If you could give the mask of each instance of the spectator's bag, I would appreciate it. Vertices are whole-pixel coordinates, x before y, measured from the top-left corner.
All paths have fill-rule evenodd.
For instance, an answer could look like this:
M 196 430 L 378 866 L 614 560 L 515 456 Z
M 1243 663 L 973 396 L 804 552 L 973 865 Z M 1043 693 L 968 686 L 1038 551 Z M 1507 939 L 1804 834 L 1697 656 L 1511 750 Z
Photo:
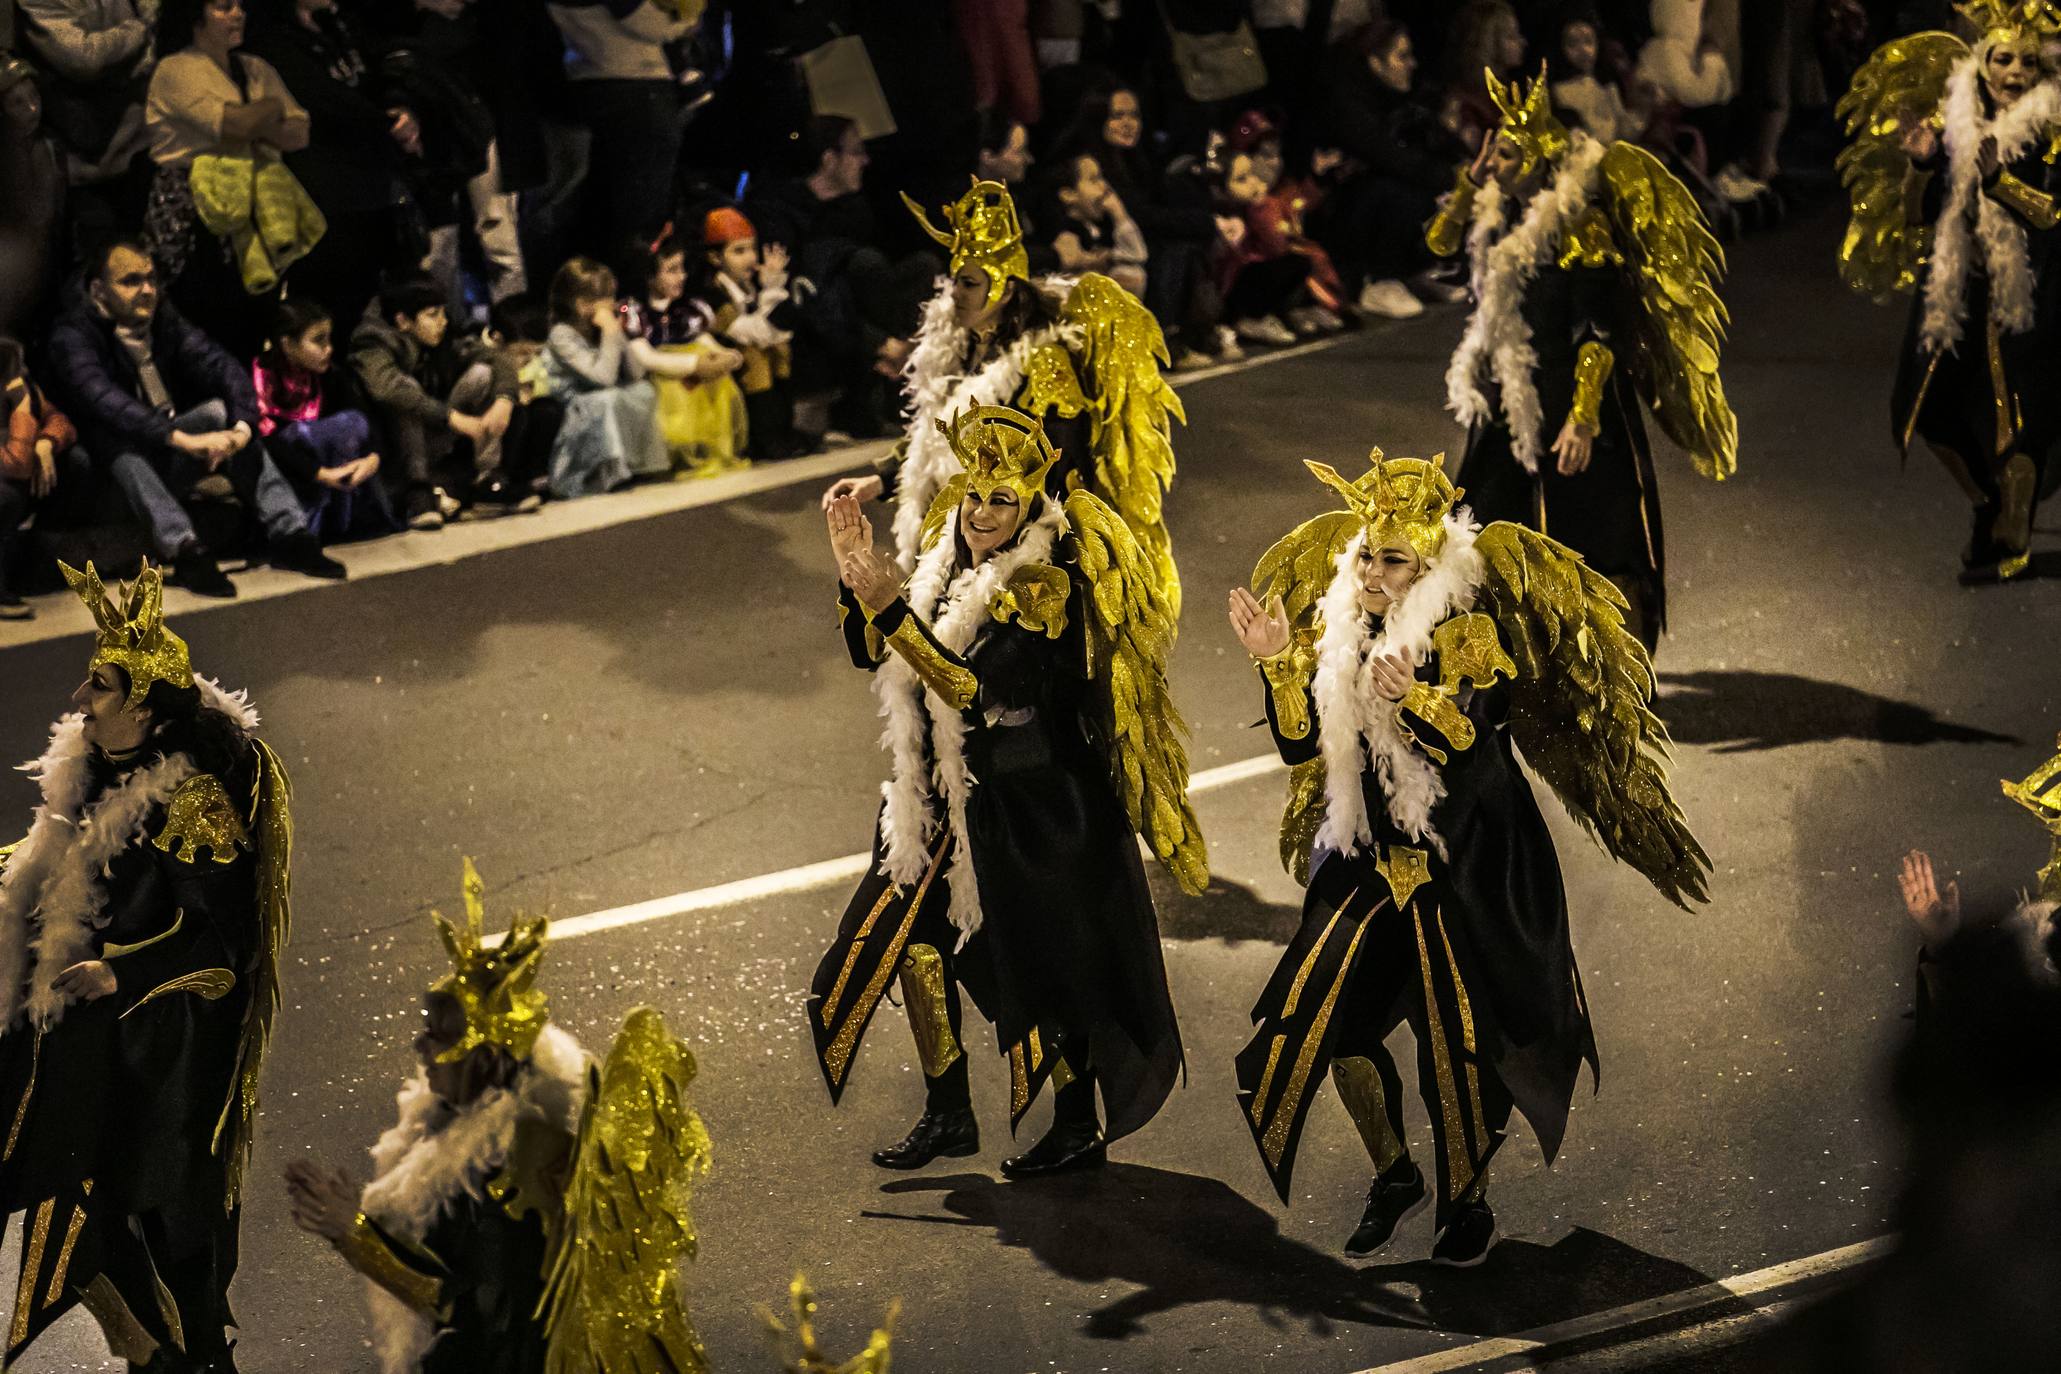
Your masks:
M 1267 70 L 1249 21 L 1243 17 L 1229 30 L 1207 33 L 1188 33 L 1177 27 L 1162 3 L 1161 14 L 1170 39 L 1172 59 L 1183 91 L 1194 102 L 1205 104 L 1237 98 L 1262 89 L 1268 82 Z
M 809 93 L 814 115 L 839 115 L 853 120 L 862 139 L 869 141 L 895 134 L 897 126 L 862 37 L 845 34 L 802 54 L 797 60 Z

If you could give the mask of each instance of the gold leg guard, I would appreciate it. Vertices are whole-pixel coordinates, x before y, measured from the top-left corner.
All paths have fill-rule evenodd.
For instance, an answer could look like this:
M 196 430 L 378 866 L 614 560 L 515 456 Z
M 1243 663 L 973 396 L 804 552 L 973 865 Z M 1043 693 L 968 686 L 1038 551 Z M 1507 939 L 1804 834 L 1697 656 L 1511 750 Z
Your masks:
M 1356 1126 L 1378 1174 L 1384 1173 L 1407 1153 L 1405 1145 L 1392 1129 L 1386 1107 L 1384 1087 L 1378 1070 L 1371 1060 L 1363 1057 L 1335 1058 L 1331 1066 L 1333 1082 L 1348 1113 Z
M 913 943 L 907 949 L 900 977 L 911 1028 L 925 1075 L 934 1079 L 943 1074 L 961 1056 L 962 1051 L 951 1029 L 946 1000 L 945 975 L 941 956 L 935 947 Z
M 2013 453 L 1999 472 L 2000 503 L 1992 537 L 2008 552 L 1999 565 L 1999 579 L 2006 579 L 2022 573 L 2028 565 L 2037 479 L 2036 469 L 2031 457 L 2022 453 Z

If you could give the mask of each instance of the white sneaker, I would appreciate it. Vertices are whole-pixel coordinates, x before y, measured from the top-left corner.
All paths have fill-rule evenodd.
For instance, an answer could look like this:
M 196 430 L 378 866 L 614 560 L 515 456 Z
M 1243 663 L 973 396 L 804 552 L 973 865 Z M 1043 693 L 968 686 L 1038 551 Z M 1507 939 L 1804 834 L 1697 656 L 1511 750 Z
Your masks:
M 1388 319 L 1410 319 L 1422 315 L 1426 309 L 1423 303 L 1401 280 L 1387 279 L 1368 283 L 1359 295 L 1358 307 L 1364 313 Z
M 1237 334 L 1228 326 L 1219 326 L 1216 332 L 1216 361 L 1223 363 L 1242 361 L 1246 356 L 1244 350 L 1239 344 Z
M 1283 322 L 1299 337 L 1312 337 L 1322 332 L 1322 327 L 1316 316 L 1317 308 L 1313 306 L 1306 306 L 1290 310 L 1283 318 Z
M 1310 312 L 1318 333 L 1328 335 L 1343 331 L 1346 327 L 1345 322 L 1338 314 L 1325 307 L 1314 306 Z
M 1216 365 L 1218 359 L 1192 349 L 1184 349 L 1172 361 L 1171 368 L 1177 372 L 1189 372 Z
M 1408 288 L 1421 299 L 1434 304 L 1457 304 L 1467 300 L 1469 293 L 1466 287 L 1454 282 L 1441 279 L 1435 275 L 1427 272 L 1412 278 L 1408 283 Z
M 1291 345 L 1298 341 L 1296 335 L 1277 317 L 1271 315 L 1239 321 L 1235 327 L 1237 336 L 1245 342 L 1276 346 Z

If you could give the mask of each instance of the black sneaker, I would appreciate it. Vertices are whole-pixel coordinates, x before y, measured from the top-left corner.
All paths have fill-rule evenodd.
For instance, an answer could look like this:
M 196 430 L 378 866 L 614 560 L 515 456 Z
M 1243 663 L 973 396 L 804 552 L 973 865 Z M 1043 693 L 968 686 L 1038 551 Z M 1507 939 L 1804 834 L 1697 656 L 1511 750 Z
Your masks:
M 1446 1226 L 1435 1241 L 1430 1262 L 1453 1267 L 1472 1267 L 1482 1263 L 1497 1239 L 1494 1213 L 1483 1198 L 1457 1204 Z
M 176 556 L 173 560 L 171 581 L 175 585 L 201 596 L 223 599 L 234 599 L 237 595 L 237 588 L 222 571 L 213 556 L 198 550 L 193 550 Z
M 898 1170 L 920 1169 L 938 1157 L 962 1157 L 976 1154 L 980 1148 L 977 1120 L 971 1107 L 945 1111 L 925 1111 L 903 1139 L 874 1153 L 871 1159 L 880 1167 Z
M 273 540 L 269 549 L 269 560 L 274 567 L 299 572 L 305 575 L 326 580 L 344 580 L 349 574 L 343 564 L 324 553 L 319 541 L 312 533 L 304 533 Z
M 532 513 L 542 506 L 542 496 L 510 481 L 501 470 L 497 469 L 478 479 L 472 486 L 463 518 L 474 520 L 496 518 L 503 515 Z
M 445 523 L 445 518 L 434 490 L 426 485 L 418 485 L 409 487 L 404 497 L 403 519 L 409 530 L 428 531 L 442 529 Z
M 35 611 L 18 596 L 10 593 L 0 592 L 0 620 L 20 621 L 34 619 Z
M 1428 1188 L 1420 1169 L 1406 1156 L 1376 1178 L 1368 1190 L 1367 1204 L 1357 1228 L 1344 1246 L 1346 1255 L 1357 1258 L 1372 1255 L 1387 1245 L 1402 1222 L 1422 1210 L 1429 1200 Z

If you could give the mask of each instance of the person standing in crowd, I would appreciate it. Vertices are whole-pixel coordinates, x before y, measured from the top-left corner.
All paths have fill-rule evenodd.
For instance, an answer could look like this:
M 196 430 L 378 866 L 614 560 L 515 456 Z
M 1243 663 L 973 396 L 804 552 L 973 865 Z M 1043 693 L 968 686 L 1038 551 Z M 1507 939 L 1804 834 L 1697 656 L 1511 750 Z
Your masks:
M 373 447 L 371 421 L 356 400 L 348 369 L 334 369 L 333 319 L 318 301 L 299 298 L 283 302 L 267 348 L 252 365 L 262 433 L 269 452 L 302 501 L 310 528 L 324 543 L 391 533 L 402 528 L 379 476 L 381 459 Z
M 98 624 L 86 675 L 33 770 L 42 798 L 26 838 L 0 855 L 0 1102 L 12 1126 L 0 1164 L 0 1209 L 28 1212 L 17 1312 L 4 1355 L 10 1365 L 67 1310 L 82 1304 L 99 1321 L 113 1353 L 134 1369 L 233 1374 L 228 1290 L 237 1265 L 240 1207 L 290 924 L 291 786 L 280 757 L 257 736 L 258 714 L 247 698 L 193 672 L 186 644 L 163 621 L 161 570 L 147 565 L 118 606 L 92 566 L 63 572 Z
M 535 494 L 519 490 L 503 470 L 503 446 L 515 416 L 518 379 L 481 337 L 450 330 L 443 289 L 432 278 L 416 273 L 387 283 L 351 337 L 351 363 L 383 437 L 380 443 L 397 461 L 394 479 L 402 494 L 402 518 L 411 530 L 436 530 L 463 507 L 535 509 Z M 460 487 L 465 500 L 448 496 L 436 479 L 462 439 L 468 452 Z
M 84 281 L 73 292 L 49 335 L 50 375 L 90 451 L 145 527 L 157 556 L 171 564 L 177 584 L 203 595 L 231 598 L 236 590 L 203 543 L 183 501 L 215 484 L 230 490 L 263 529 L 271 564 L 329 580 L 345 577 L 344 566 L 325 555 L 306 523 L 299 501 L 258 438 L 259 414 L 249 374 L 226 350 L 161 298 L 155 264 L 140 242 L 117 239 L 90 260 Z
M 1526 41 L 1515 10 L 1506 0 L 1469 0 L 1452 19 L 1452 38 L 1446 53 L 1446 84 L 1440 114 L 1441 123 L 1468 149 L 1478 148 L 1482 139 L 1496 128 L 1501 117 L 1485 81 L 1485 75 L 1506 83 L 1514 79 L 1526 62 Z
M 111 182 L 122 178 L 148 142 L 143 105 L 153 60 L 152 25 L 144 19 L 133 0 L 15 0 L 19 52 L 39 65 L 44 125 L 66 151 L 75 184 Z M 103 231 L 116 222 L 134 222 L 126 207 L 129 196 L 119 193 L 107 199 L 96 193 L 92 227 Z
M 559 268 L 550 290 L 551 329 L 544 355 L 552 392 L 566 407 L 550 462 L 550 491 L 558 500 L 615 490 L 636 478 L 662 476 L 670 472 L 670 461 L 658 428 L 656 393 L 625 339 L 614 274 L 594 260 L 576 257 Z
M 723 344 L 715 335 L 716 313 L 688 290 L 688 248 L 670 228 L 652 245 L 635 245 L 629 256 L 634 264 L 618 307 L 626 347 L 636 364 L 650 378 L 657 393 L 657 420 L 661 439 L 683 476 L 708 476 L 750 465 L 742 456 L 748 439 L 746 399 L 734 377 L 746 363 L 744 354 Z
M 1749 203 L 1770 190 L 1767 184 L 1746 174 L 1738 164 L 1732 102 L 1736 88 L 1733 70 L 1706 25 L 1706 0 L 1652 0 L 1653 36 L 1641 49 L 1635 74 L 1669 104 L 1672 112 L 1697 129 L 1705 146 L 1707 163 L 1718 168 L 1711 183 L 1726 200 L 1739 204 Z
M 4 448 L 0 448 L 0 620 L 30 620 L 34 613 L 9 581 L 9 568 L 23 518 L 35 514 L 39 529 L 56 522 L 73 523 L 84 514 L 92 492 L 92 464 L 68 418 L 53 404 L 27 369 L 25 350 L 17 340 L 0 335 L 0 414 L 4 414 Z
M 1012 1133 L 1048 1081 L 1056 1089 L 1052 1125 L 1036 1144 L 1000 1165 L 1012 1180 L 1101 1166 L 1109 1143 L 1146 1125 L 1169 1096 L 1184 1060 L 1138 842 L 1141 833 L 1186 892 L 1203 890 L 1207 859 L 1187 795 L 1187 764 L 1164 674 L 1174 612 L 1147 557 L 1117 513 L 1085 489 L 1057 499 L 1047 479 L 1058 455 L 1030 415 L 986 405 L 939 426 L 961 464 L 912 574 L 873 545 L 871 524 L 850 494 L 828 502 L 828 538 L 840 571 L 839 618 L 853 665 L 873 675 L 893 761 L 869 865 L 812 980 L 807 1018 L 833 1104 L 890 979 L 899 974 L 926 1086 L 924 1111 L 903 1139 L 873 1154 L 877 1166 L 901 1171 L 980 1150 L 960 1025 L 960 986 L 992 1020 L 1010 1067 Z
M 151 157 L 155 167 L 144 234 L 168 297 L 242 359 L 253 357 L 263 341 L 277 289 L 248 290 L 243 264 L 232 259 L 232 239 L 214 235 L 202 224 L 192 172 L 197 158 L 241 159 L 258 168 L 309 146 L 310 116 L 266 60 L 242 51 L 246 19 L 241 0 L 166 0 L 159 16 L 159 43 L 164 55 L 152 76 L 146 105 Z
M 755 458 L 775 460 L 802 455 L 812 446 L 796 433 L 791 389 L 793 328 L 799 312 L 791 302 L 788 252 L 782 244 L 770 243 L 761 248 L 754 225 L 740 212 L 723 206 L 708 213 L 703 224 L 703 279 L 699 299 L 713 313 L 715 335 L 744 359 L 736 375 L 747 409 L 750 451 Z
M 0 204 L 0 239 L 12 260 L 7 271 L 15 285 L 0 284 L 0 331 L 25 334 L 43 326 L 52 293 L 50 284 L 64 276 L 68 243 L 66 206 L 68 191 L 67 159 L 57 142 L 42 127 L 43 103 L 35 71 L 23 59 L 0 53 L 0 185 L 7 188 L 4 204 Z
M 1549 1165 L 1560 1147 L 1582 1065 L 1598 1074 L 1597 1050 L 1572 944 L 1559 858 L 1514 745 L 1590 833 L 1680 907 L 1704 900 L 1710 864 L 1668 792 L 1668 734 L 1650 708 L 1655 684 L 1648 655 L 1623 623 L 1624 600 L 1569 549 L 1516 524 L 1479 526 L 1435 461 L 1387 459 L 1374 449 L 1369 472 L 1350 481 L 1322 463 L 1307 464 L 1345 506 L 1306 522 L 1266 551 L 1248 589 L 1231 590 L 1229 621 L 1264 682 L 1267 718 L 1281 758 L 1294 769 L 1279 847 L 1292 876 L 1307 887 L 1301 922 L 1254 1008 L 1255 1034 L 1235 1060 L 1241 1106 L 1268 1175 L 1285 1203 L 1306 1116 L 1328 1070 L 1376 1168 L 1365 1210 L 1345 1249 L 1356 1257 L 1382 1250 L 1430 1191 L 1405 1142 L 1401 1076 L 1384 1042 L 1406 1018 L 1418 1051 L 1418 1085 L 1431 1121 L 1437 1185 L 1433 1263 L 1478 1265 L 1497 1238 L 1484 1181 L 1514 1107 L 1523 1113 Z

